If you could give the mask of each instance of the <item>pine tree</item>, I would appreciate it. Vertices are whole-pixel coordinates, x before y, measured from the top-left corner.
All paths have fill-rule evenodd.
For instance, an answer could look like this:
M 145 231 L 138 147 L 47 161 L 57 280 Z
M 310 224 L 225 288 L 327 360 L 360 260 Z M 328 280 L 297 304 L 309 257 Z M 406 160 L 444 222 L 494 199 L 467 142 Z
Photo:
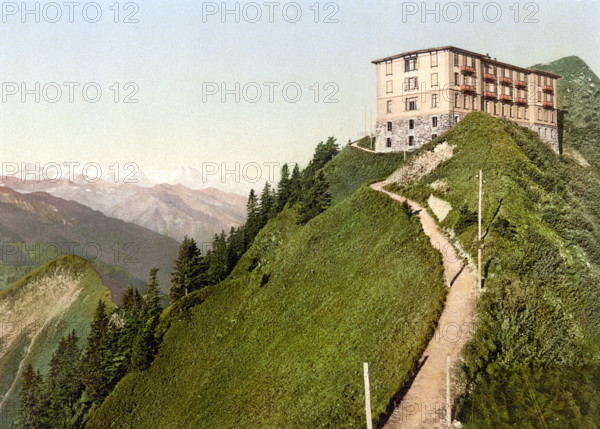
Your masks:
M 297 202 L 301 193 L 301 172 L 297 163 L 294 167 L 290 180 L 289 187 L 290 191 L 289 192 L 288 202 L 293 205 Z
M 159 284 L 157 278 L 158 273 L 160 269 L 155 267 L 150 270 L 149 281 L 146 291 L 144 295 L 144 304 L 146 316 L 146 320 L 147 319 L 154 316 L 158 316 L 162 310 L 160 303 L 160 299 Z
M 299 216 L 299 224 L 305 224 L 313 218 L 327 209 L 331 204 L 331 196 L 328 190 L 329 188 L 329 184 L 323 172 L 320 170 L 315 179 L 310 180 L 307 185 L 308 189 L 305 194 L 302 195 L 300 205 L 298 212 Z
M 15 426 L 20 429 L 32 429 L 49 428 L 45 411 L 42 389 L 43 380 L 39 372 L 35 372 L 30 363 L 25 369 L 23 373 L 23 382 L 20 400 L 20 405 L 16 420 Z
M 200 287 L 200 265 L 201 255 L 194 239 L 185 236 L 183 242 L 180 247 L 178 257 L 173 268 L 171 275 L 171 287 L 169 293 L 172 300 L 175 301 Z
M 155 333 L 159 318 L 159 314 L 153 314 L 146 322 L 142 330 L 140 331 L 133 344 L 131 362 L 131 369 L 135 371 L 140 371 L 149 367 L 153 360 L 158 348 L 158 342 Z
M 65 428 L 72 427 L 73 419 L 76 413 L 75 406 L 83 390 L 83 386 L 80 379 L 78 366 L 81 352 L 78 344 L 79 340 L 74 329 L 67 337 L 62 339 L 51 360 L 48 374 L 45 385 L 46 396 L 48 400 L 47 408 L 49 425 L 54 428 Z
M 249 195 L 247 205 L 247 218 L 245 228 L 245 239 L 244 241 L 246 250 L 251 245 L 255 237 L 261 229 L 260 221 L 260 210 L 258 200 L 254 189 L 252 189 Z
M 80 371 L 82 381 L 89 399 L 93 402 L 100 403 L 109 392 L 110 378 L 107 366 L 107 360 L 109 348 L 109 319 L 106 310 L 106 304 L 101 300 L 99 300 L 91 327 L 87 345 L 81 360 Z
M 215 234 L 213 241 L 212 249 L 209 262 L 209 268 L 207 273 L 209 284 L 214 285 L 225 279 L 228 274 L 228 261 L 227 240 L 224 230 L 219 235 Z
M 269 182 L 266 182 L 261 194 L 260 203 L 260 211 L 259 209 L 260 217 L 260 228 L 264 227 L 268 221 L 273 215 L 275 207 L 275 195 Z
M 290 186 L 291 182 L 289 168 L 287 163 L 282 166 L 281 172 L 281 177 L 278 186 L 276 202 L 276 206 L 277 212 L 281 212 L 284 208 L 288 201 L 290 197 Z

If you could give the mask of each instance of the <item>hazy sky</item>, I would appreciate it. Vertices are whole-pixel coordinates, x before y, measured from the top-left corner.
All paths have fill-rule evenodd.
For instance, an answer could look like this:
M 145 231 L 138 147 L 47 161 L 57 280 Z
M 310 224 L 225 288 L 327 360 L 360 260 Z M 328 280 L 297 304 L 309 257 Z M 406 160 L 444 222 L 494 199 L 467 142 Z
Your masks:
M 434 12 L 421 17 L 422 2 L 381 1 L 296 1 L 283 9 L 287 2 L 225 2 L 232 13 L 221 16 L 222 2 L 179 1 L 171 2 L 158 1 L 79 3 L 72 12 L 65 3 L 39 3 L 39 24 L 34 12 L 22 16 L 21 3 L 3 2 L 0 74 L 2 85 L 1 155 L 3 161 L 56 162 L 84 160 L 102 163 L 135 162 L 144 170 L 199 167 L 204 163 L 255 163 L 294 161 L 306 163 L 315 144 L 331 135 L 344 143 L 364 132 L 364 108 L 375 109 L 375 67 L 370 60 L 410 50 L 450 44 L 496 57 L 502 61 L 524 66 L 578 54 L 596 73 L 600 72 L 600 1 L 477 2 L 428 2 L 429 9 L 439 8 L 439 23 Z M 220 91 L 222 83 L 231 91 L 223 104 Z M 136 90 L 137 103 L 124 103 L 124 98 Z M 123 23 L 130 13 L 138 23 Z M 239 86 L 240 101 L 236 103 L 236 82 Z M 35 1 L 23 3 L 35 11 Z M 74 101 L 69 101 L 69 88 L 73 88 Z M 94 23 L 98 9 L 98 5 L 103 15 Z M 87 84 L 87 102 L 81 90 Z M 302 92 L 300 99 L 296 100 L 298 87 Z M 23 103 L 23 89 L 29 90 Z

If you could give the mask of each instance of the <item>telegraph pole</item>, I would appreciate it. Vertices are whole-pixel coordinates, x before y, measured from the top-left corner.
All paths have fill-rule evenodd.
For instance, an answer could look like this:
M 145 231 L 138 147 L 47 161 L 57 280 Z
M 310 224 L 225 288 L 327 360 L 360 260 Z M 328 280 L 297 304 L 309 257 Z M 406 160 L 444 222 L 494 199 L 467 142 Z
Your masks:
M 370 396 L 370 385 L 369 380 L 368 363 L 364 361 L 363 365 L 364 369 L 364 374 L 365 396 L 365 401 L 366 419 L 367 429 L 372 429 L 371 405 Z
M 481 273 L 482 267 L 482 242 L 481 244 L 482 236 L 482 182 L 483 184 L 482 175 L 482 170 L 480 170 L 479 175 L 479 189 L 478 212 L 478 287 L 481 288 L 482 286 L 482 277 Z

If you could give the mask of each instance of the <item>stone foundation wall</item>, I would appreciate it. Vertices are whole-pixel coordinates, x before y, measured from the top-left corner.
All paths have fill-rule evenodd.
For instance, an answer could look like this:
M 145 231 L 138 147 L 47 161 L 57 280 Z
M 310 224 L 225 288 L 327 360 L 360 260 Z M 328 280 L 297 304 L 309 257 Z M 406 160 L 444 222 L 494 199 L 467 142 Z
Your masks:
M 441 114 L 435 115 L 417 116 L 413 118 L 405 119 L 392 119 L 392 130 L 388 131 L 387 121 L 378 121 L 376 125 L 376 132 L 375 151 L 380 152 L 390 152 L 415 151 L 431 140 L 433 135 L 438 136 L 452 127 L 455 123 L 454 115 L 460 120 L 465 116 L 461 114 Z M 549 148 L 557 154 L 560 153 L 558 129 L 547 124 L 535 123 L 532 125 L 526 125 L 540 136 L 540 138 Z M 438 117 L 438 122 L 437 127 L 433 127 L 432 117 Z M 414 119 L 414 128 L 409 130 L 409 120 Z M 413 136 L 413 145 L 409 145 L 409 136 Z M 388 137 L 391 141 L 391 146 L 387 147 L 387 141 Z
M 464 115 L 439 114 L 437 115 L 415 116 L 414 118 L 402 119 L 392 119 L 392 130 L 388 132 L 388 126 L 387 121 L 379 121 L 376 125 L 376 135 L 375 150 L 378 152 L 400 152 L 405 150 L 404 142 L 406 145 L 406 151 L 413 151 L 418 149 L 425 144 L 432 140 L 432 136 L 438 136 L 452 127 L 455 123 L 454 115 L 460 120 Z M 409 130 L 409 120 L 414 119 L 414 128 Z M 433 127 L 433 117 L 437 117 L 437 127 Z M 413 144 L 409 146 L 409 137 L 413 136 Z M 387 147 L 387 138 L 391 139 L 391 147 Z
M 536 133 L 537 133 L 540 138 L 551 150 L 557 154 L 560 154 L 560 150 L 559 141 L 558 131 L 557 127 L 548 126 L 548 124 L 535 123 L 532 125 L 527 126 Z

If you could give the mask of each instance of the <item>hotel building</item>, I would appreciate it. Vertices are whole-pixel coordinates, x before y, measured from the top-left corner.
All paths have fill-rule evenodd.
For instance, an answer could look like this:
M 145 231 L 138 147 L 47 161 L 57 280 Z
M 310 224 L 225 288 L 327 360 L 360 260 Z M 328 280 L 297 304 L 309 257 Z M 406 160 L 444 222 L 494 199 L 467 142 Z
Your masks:
M 495 117 L 509 119 L 534 130 L 553 151 L 559 152 L 557 117 L 557 82 L 561 76 L 548 72 L 528 69 L 501 62 L 492 57 L 449 46 L 407 52 L 373 61 L 376 66 L 377 80 L 377 116 L 375 150 L 381 152 L 414 151 L 447 130 L 471 111 L 483 111 Z

